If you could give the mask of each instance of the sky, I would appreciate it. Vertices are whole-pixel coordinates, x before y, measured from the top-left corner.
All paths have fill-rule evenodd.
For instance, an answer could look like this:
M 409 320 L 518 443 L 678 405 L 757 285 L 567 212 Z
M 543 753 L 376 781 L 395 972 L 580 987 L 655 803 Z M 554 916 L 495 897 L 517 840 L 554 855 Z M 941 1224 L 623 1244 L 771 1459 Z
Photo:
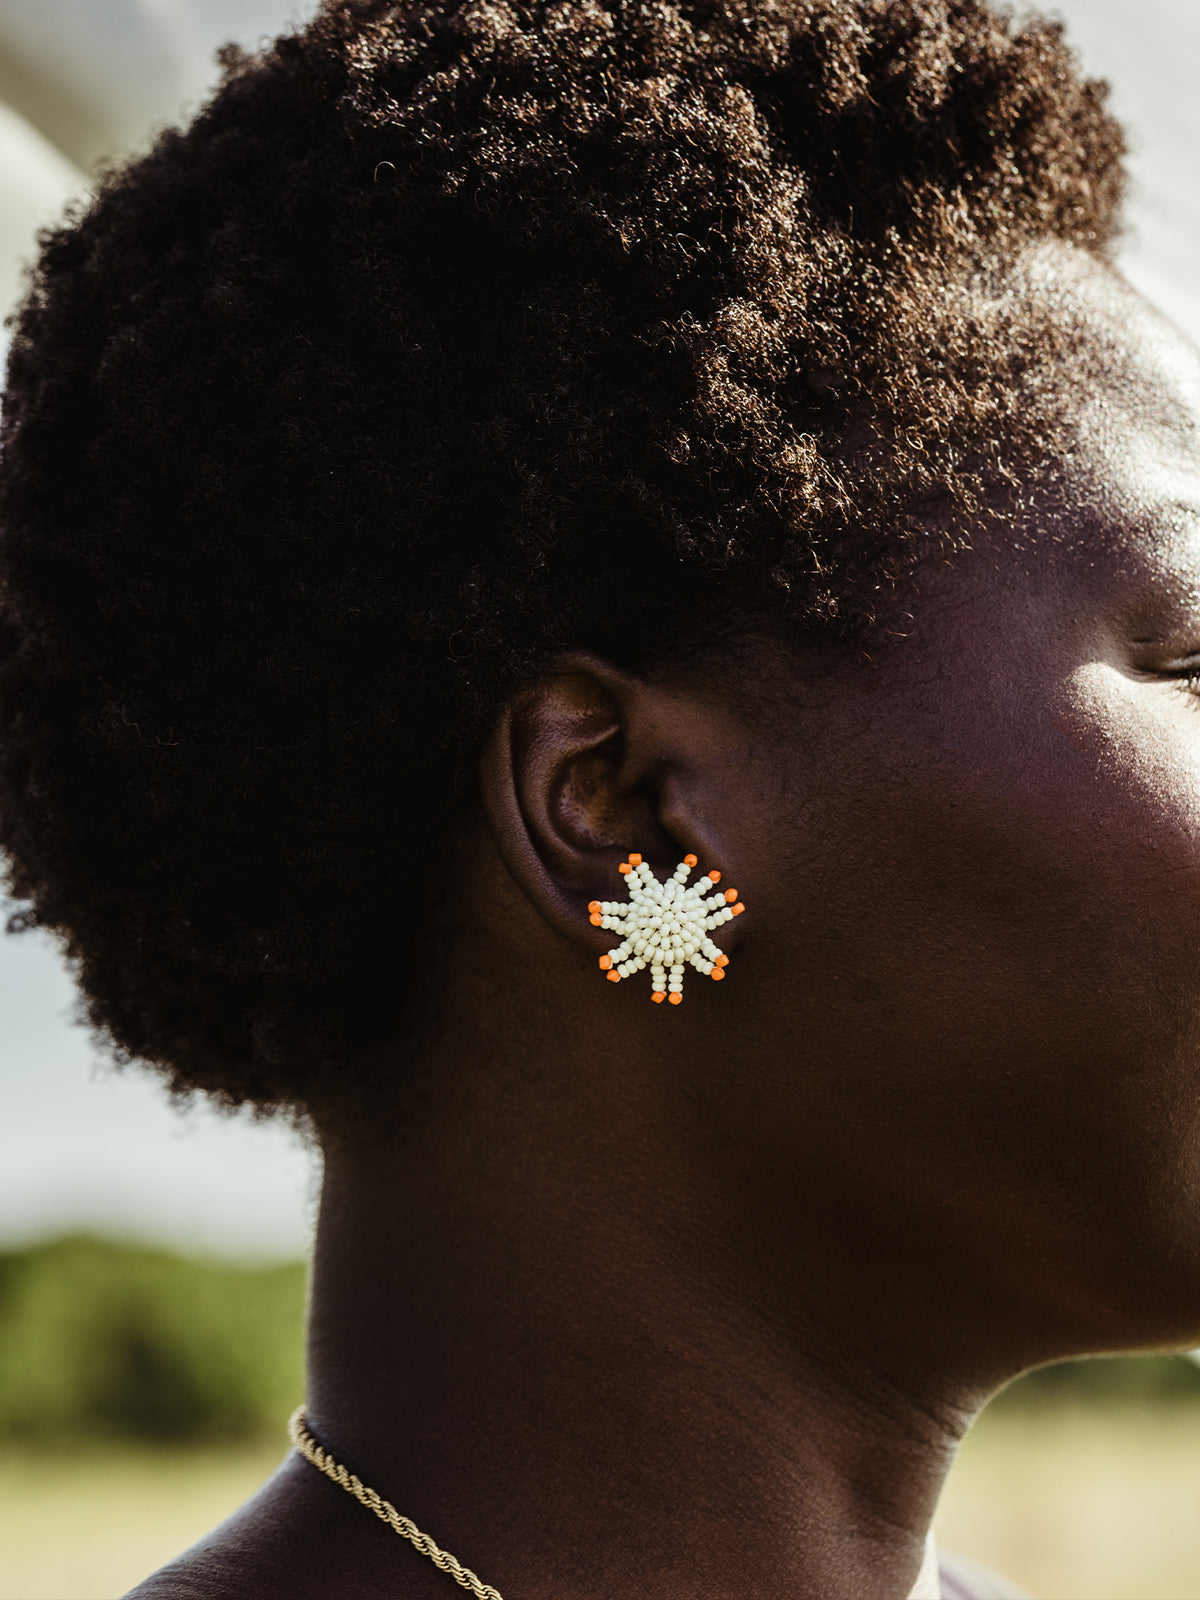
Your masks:
M 0 1247 L 80 1228 L 185 1248 L 261 1260 L 303 1253 L 310 1236 L 319 1175 L 315 1159 L 286 1127 L 220 1115 L 202 1105 L 174 1108 L 149 1074 L 108 1068 L 72 1016 L 73 988 L 50 942 L 42 935 L 0 938 Z M 94 160 L 134 149 L 154 126 L 178 120 L 197 105 L 212 77 L 212 51 L 226 37 L 250 43 L 303 13 L 301 0 L 0 0 L 0 306 L 12 304 L 36 228 L 55 219 L 70 196 L 83 192 Z M 1122 266 L 1135 285 L 1200 344 L 1200 200 L 1200 98 L 1193 89 L 1200 67 L 1200 0 L 1062 0 L 1041 9 L 1062 18 L 1089 71 L 1111 81 L 1113 108 L 1130 129 L 1132 194 Z

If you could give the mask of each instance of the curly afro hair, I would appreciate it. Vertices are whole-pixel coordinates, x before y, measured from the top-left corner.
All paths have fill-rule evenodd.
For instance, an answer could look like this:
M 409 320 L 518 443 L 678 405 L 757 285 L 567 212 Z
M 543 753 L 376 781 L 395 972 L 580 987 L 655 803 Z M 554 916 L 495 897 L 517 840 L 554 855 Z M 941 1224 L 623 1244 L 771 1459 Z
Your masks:
M 1011 19 L 981 0 L 340 0 L 256 55 L 225 51 L 223 84 L 192 125 L 104 179 L 90 207 L 47 236 L 10 352 L 0 479 L 0 833 L 19 925 L 55 930 L 75 967 L 91 1024 L 113 1051 L 232 1104 L 310 1106 L 352 1082 L 356 1053 L 403 1026 L 406 929 L 396 926 L 453 807 L 470 799 L 473 748 L 496 701 L 565 647 L 585 646 L 633 664 L 671 640 L 686 642 L 714 608 L 768 611 L 809 632 L 861 637 L 929 539 L 931 504 L 973 508 L 1017 446 L 1021 362 L 1010 339 L 956 305 L 952 287 L 1049 240 L 1107 255 L 1120 199 L 1122 142 L 1099 85 L 1082 81 L 1056 25 Z

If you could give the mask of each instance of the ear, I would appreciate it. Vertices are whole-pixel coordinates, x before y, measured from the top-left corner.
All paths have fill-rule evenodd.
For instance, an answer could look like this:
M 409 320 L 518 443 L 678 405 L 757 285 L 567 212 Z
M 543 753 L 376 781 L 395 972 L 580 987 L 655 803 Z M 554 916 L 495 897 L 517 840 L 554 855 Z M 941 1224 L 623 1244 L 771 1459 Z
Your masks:
M 684 770 L 703 770 L 688 761 L 690 700 L 591 655 L 565 656 L 551 673 L 515 694 L 491 728 L 481 756 L 481 802 L 503 861 L 527 897 L 557 930 L 575 941 L 594 943 L 587 910 L 590 900 L 615 898 L 622 890 L 618 866 L 630 851 L 640 852 L 662 878 L 689 852 L 713 861 L 712 844 L 699 817 L 692 818 L 686 796 L 694 783 L 679 780 Z M 694 708 L 696 748 L 708 745 L 703 715 Z

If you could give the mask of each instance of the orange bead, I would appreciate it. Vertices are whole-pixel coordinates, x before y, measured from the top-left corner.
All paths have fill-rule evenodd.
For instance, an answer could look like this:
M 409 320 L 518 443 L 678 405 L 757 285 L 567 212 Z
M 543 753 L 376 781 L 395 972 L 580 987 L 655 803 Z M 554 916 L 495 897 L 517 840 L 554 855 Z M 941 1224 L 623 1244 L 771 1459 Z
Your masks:
M 741 915 L 746 909 L 743 903 L 739 902 L 731 907 L 733 915 Z
M 588 903 L 588 909 L 590 913 L 596 914 L 601 912 L 601 902 L 594 900 Z
M 603 917 L 598 913 L 593 913 L 589 919 L 591 924 L 598 927 L 602 925 Z
M 620 973 L 614 969 L 607 971 L 608 981 L 616 983 L 620 981 Z
M 651 997 L 654 1002 L 661 1004 L 666 997 L 663 991 L 654 991 Z
M 680 1004 L 682 1000 L 682 995 L 678 992 L 672 992 L 668 997 L 671 1004 L 676 1005 Z
M 606 954 L 599 957 L 598 962 L 600 969 L 607 972 L 612 966 L 612 961 L 610 956 Z
M 720 871 L 715 870 L 711 870 L 706 874 L 714 885 L 720 881 L 722 875 Z
M 641 865 L 643 859 L 642 855 L 637 853 L 631 853 L 629 857 L 629 864 L 634 867 Z
M 714 965 L 711 976 L 714 981 L 719 981 L 723 979 L 725 975 L 724 969 L 720 966 Z
M 694 868 L 697 864 L 697 857 L 693 854 L 688 853 L 684 858 L 684 863 L 690 868 Z
M 722 953 L 716 958 L 715 965 L 721 968 L 726 967 L 729 963 L 729 957 L 724 953 Z
M 737 900 L 738 897 L 736 889 L 731 888 L 724 891 L 724 896 L 727 902 L 731 903 Z
M 618 868 L 619 873 L 623 874 L 627 874 L 632 871 L 631 865 L 627 862 L 621 864 Z

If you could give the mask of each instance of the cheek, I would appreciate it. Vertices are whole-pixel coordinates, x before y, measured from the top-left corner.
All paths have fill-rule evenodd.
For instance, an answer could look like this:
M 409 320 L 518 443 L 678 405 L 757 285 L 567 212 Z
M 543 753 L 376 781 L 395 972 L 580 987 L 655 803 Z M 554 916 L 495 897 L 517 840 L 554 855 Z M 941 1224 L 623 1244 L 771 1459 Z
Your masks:
M 1007 988 L 1036 1014 L 1048 1042 L 1064 1050 L 1062 1020 L 1109 1060 L 1120 1036 L 1124 1072 L 1152 1072 L 1160 1050 L 1176 1035 L 1191 1040 L 1200 998 L 1200 722 L 1178 688 L 1131 679 L 1107 667 L 1090 665 L 1062 684 L 1058 694 L 1018 697 L 954 751 L 953 765 L 916 805 L 926 816 L 912 843 L 924 836 L 932 905 L 959 918 L 997 978 L 997 1002 Z
M 783 1196 L 798 1229 L 814 1216 L 835 1218 L 849 1259 L 873 1260 L 876 1247 L 915 1270 L 935 1261 L 939 1283 L 975 1281 L 1028 1318 L 1033 1361 L 1090 1349 L 1195 1341 L 1200 1314 L 1200 717 L 1179 690 L 1130 680 L 1103 667 L 1034 671 L 1001 653 L 989 691 L 964 672 L 930 670 L 917 690 L 835 705 L 783 741 L 785 772 L 767 778 L 768 763 L 740 763 L 725 798 L 751 848 L 736 870 L 749 915 L 734 958 L 741 1037 L 734 1075 L 723 1062 L 711 1081 L 723 1149 L 738 1152 L 764 1193 Z
M 801 831 L 823 849 L 779 864 L 776 882 L 803 886 L 790 907 L 778 893 L 771 919 L 785 929 L 798 1040 L 830 1064 L 828 1094 L 846 1105 L 847 1084 L 868 1103 L 886 1149 L 901 1137 L 926 1153 L 953 1148 L 1030 1189 L 1058 1182 L 1093 1201 L 1097 1187 L 1178 1182 L 1195 1161 L 1200 1103 L 1200 720 L 1178 691 L 1130 681 L 1104 668 L 1090 668 L 1063 683 L 1020 686 L 1008 677 L 1004 696 L 940 698 L 936 716 L 895 716 L 902 741 L 878 723 L 842 748 L 855 750 L 852 762 L 838 758 L 827 808 L 815 802 Z
M 757 1124 L 775 1129 L 774 1163 L 782 1172 L 802 1149 L 808 1190 L 866 1218 L 866 1233 L 902 1225 L 912 1239 L 939 1240 L 951 1273 L 972 1273 L 979 1262 L 1038 1318 L 1056 1306 L 1067 1350 L 1081 1329 L 1113 1348 L 1193 1337 L 1200 1319 L 1200 717 L 1174 693 L 1091 669 L 1050 692 L 1009 693 L 988 701 L 941 699 L 936 718 L 896 717 L 902 741 L 876 724 L 844 739 L 776 837 L 788 841 L 754 890 L 770 952 L 746 941 L 745 976 L 762 969 L 761 1006 L 785 993 L 787 1014 L 774 1030 L 791 1054 L 791 1073 L 767 1083 Z
M 1156 1035 L 1192 1018 L 1200 998 L 1200 720 L 1176 688 L 1132 681 L 1105 667 L 1089 667 L 1047 693 L 1044 684 L 1008 685 L 1004 698 L 943 700 L 936 723 L 911 723 L 901 751 L 877 747 L 860 767 L 854 802 L 856 828 L 822 886 L 844 951 L 861 950 L 869 966 L 894 972 L 893 992 L 925 993 L 960 1019 L 964 1002 L 990 1026 L 1021 1027 L 1020 1007 L 1048 1048 L 1063 1048 L 1061 1021 L 1091 1034 L 1090 1016 Z M 1134 1048 L 1127 1067 L 1149 1066 Z

